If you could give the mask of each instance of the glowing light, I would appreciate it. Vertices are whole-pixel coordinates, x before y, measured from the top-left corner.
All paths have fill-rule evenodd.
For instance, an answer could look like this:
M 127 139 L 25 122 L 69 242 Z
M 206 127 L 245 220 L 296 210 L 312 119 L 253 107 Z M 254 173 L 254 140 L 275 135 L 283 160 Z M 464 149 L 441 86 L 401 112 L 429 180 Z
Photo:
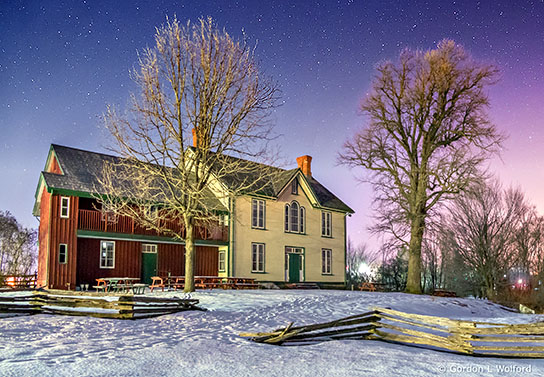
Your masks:
M 520 278 L 518 281 L 518 285 L 519 283 L 521 285 L 523 282 L 522 278 L 521 280 Z
M 8 277 L 6 280 L 6 284 L 12 287 L 15 287 L 15 277 Z
M 358 270 L 359 274 L 369 275 L 371 273 L 371 269 L 369 265 L 364 262 L 362 263 L 361 263 Z

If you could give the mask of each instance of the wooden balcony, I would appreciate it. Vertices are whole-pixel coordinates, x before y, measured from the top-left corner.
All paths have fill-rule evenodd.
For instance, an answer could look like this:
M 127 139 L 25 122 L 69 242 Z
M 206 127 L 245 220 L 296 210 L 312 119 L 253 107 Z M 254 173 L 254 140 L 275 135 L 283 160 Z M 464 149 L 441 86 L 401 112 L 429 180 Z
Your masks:
M 78 229 L 83 230 L 116 233 L 120 233 L 140 235 L 168 236 L 168 234 L 146 229 L 135 222 L 132 217 L 124 216 L 114 216 L 100 212 L 101 211 L 80 209 L 78 221 Z M 228 227 L 218 224 L 209 226 L 195 226 L 195 239 L 208 240 L 222 241 L 226 242 L 228 239 Z M 185 238 L 185 230 L 183 224 L 177 221 L 171 221 L 161 220 L 164 228 L 172 230 L 176 232 L 181 232 Z

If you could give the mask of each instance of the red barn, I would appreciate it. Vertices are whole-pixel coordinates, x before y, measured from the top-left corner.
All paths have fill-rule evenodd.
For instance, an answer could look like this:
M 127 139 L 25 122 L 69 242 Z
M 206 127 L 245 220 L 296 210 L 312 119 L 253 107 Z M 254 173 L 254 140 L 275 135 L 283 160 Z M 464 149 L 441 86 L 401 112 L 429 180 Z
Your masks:
M 103 277 L 135 277 L 147 283 L 151 276 L 158 274 L 184 275 L 184 243 L 140 227 L 132 218 L 120 216 L 113 218 L 100 210 L 100 205 L 95 198 L 100 186 L 98 180 L 106 161 L 114 161 L 117 157 L 52 144 L 43 172 L 40 176 L 33 213 L 40 218 L 39 237 L 38 286 L 60 289 L 72 289 L 81 284 L 95 285 L 95 279 Z M 203 228 L 197 229 L 195 275 L 218 276 L 218 248 L 228 245 L 228 227 L 222 226 L 211 231 Z M 218 201 L 217 208 L 223 207 Z

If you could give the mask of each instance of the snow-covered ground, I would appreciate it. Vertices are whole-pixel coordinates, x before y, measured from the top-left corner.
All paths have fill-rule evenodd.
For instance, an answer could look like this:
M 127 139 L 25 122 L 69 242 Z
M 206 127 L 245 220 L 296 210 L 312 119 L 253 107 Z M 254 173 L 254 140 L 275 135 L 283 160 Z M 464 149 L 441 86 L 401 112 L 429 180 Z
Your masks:
M 148 319 L 132 321 L 102 319 L 86 317 L 39 315 L 20 317 L 0 318 L 0 376 L 284 376 L 478 376 L 544 376 L 544 360 L 481 358 L 470 357 L 375 341 L 352 340 L 332 341 L 306 346 L 283 347 L 254 343 L 238 336 L 240 332 L 273 330 L 295 320 L 295 325 L 322 322 L 364 312 L 375 306 L 386 307 L 413 313 L 445 316 L 450 318 L 513 323 L 535 322 L 544 319 L 537 315 L 523 315 L 510 312 L 490 302 L 472 299 L 442 298 L 393 293 L 360 292 L 317 290 L 307 291 L 283 290 L 233 291 L 214 290 L 197 292 L 192 297 L 200 300 L 200 306 L 207 308 L 208 312 L 190 311 Z M 152 294 L 170 296 L 176 293 L 165 292 Z

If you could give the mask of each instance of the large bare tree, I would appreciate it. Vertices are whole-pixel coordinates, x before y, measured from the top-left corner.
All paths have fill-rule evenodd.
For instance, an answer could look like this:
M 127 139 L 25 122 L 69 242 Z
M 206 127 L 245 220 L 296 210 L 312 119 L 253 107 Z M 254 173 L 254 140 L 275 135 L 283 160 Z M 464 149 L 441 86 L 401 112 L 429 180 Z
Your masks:
M 361 110 L 368 118 L 368 124 L 350 140 L 345 143 L 339 158 L 340 162 L 351 167 L 362 167 L 370 172 L 363 179 L 372 183 L 376 195 L 375 199 L 381 211 L 378 217 L 378 228 L 389 231 L 409 249 L 409 269 L 406 290 L 413 293 L 421 293 L 421 250 L 426 221 L 431 210 L 442 200 L 463 190 L 478 174 L 478 168 L 491 152 L 495 151 L 502 138 L 490 121 L 486 112 L 489 103 L 486 87 L 496 81 L 497 69 L 492 65 L 476 62 L 462 47 L 449 40 L 444 40 L 434 49 L 427 51 L 403 50 L 397 63 L 386 61 L 378 66 L 372 90 L 362 103 Z
M 131 106 L 123 115 L 110 106 L 105 116 L 105 122 L 115 142 L 111 149 L 123 159 L 114 159 L 104 169 L 99 192 L 108 194 L 100 197 L 105 210 L 134 218 L 140 225 L 183 241 L 185 245 L 185 292 L 194 291 L 195 226 L 203 223 L 208 227 L 221 219 L 220 213 L 228 206 L 230 196 L 258 190 L 268 184 L 271 172 L 265 166 L 248 163 L 244 158 L 256 161 L 268 156 L 271 127 L 269 115 L 277 103 L 278 93 L 276 85 L 262 75 L 256 63 L 253 49 L 243 41 L 237 41 L 225 31 L 219 29 L 210 18 L 183 25 L 175 17 L 156 30 L 154 45 L 143 50 L 139 57 L 139 65 L 131 72 L 140 92 L 131 96 Z

